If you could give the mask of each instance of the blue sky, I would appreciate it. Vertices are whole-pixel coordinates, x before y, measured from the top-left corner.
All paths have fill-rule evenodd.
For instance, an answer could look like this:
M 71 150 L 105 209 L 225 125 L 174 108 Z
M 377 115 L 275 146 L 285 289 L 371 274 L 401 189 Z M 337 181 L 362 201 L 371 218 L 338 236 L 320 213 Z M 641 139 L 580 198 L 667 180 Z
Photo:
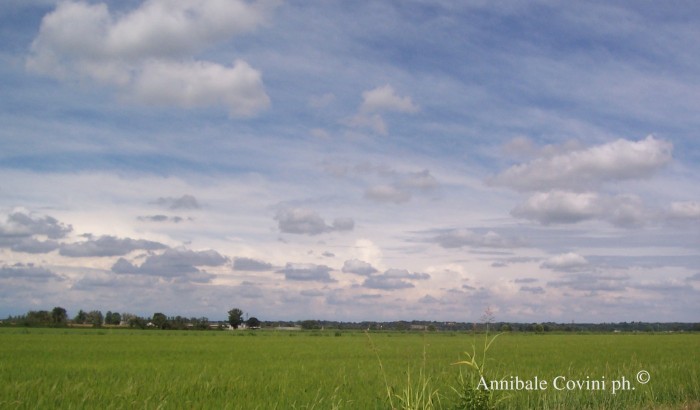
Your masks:
M 0 297 L 0 315 L 64 306 L 71 312 L 90 309 L 221 318 L 234 305 L 262 319 L 410 320 L 415 319 L 473 321 L 489 306 L 498 319 L 523 322 L 696 321 L 700 305 L 700 151 L 697 138 L 700 87 L 699 10 L 694 2 L 680 2 L 673 8 L 640 2 L 436 2 L 118 1 L 4 1 L 0 9 Z

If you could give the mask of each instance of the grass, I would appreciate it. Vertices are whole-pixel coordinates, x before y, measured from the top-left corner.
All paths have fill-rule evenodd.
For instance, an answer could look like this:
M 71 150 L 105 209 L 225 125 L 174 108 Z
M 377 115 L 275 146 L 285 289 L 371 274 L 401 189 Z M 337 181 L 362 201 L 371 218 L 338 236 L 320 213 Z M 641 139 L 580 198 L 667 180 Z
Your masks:
M 492 400 L 489 404 L 506 409 L 534 408 L 553 409 L 579 408 L 600 409 L 657 408 L 667 409 L 700 408 L 700 334 L 503 334 L 490 347 L 483 361 L 480 348 L 484 335 L 448 333 L 372 333 L 369 338 L 363 333 L 344 332 L 337 338 L 334 332 L 201 332 L 70 329 L 32 329 L 0 328 L 0 409 L 59 408 L 106 408 L 182 409 L 205 408 L 254 409 L 317 409 L 458 408 L 459 400 L 457 392 L 474 373 L 469 366 L 452 366 L 455 362 L 471 360 L 465 351 L 477 356 L 483 372 L 491 381 L 516 377 L 527 380 L 537 377 L 550 383 L 548 390 L 538 391 L 519 390 L 495 392 L 500 400 Z M 579 380 L 604 378 L 609 383 L 604 391 L 554 389 L 550 382 L 558 376 Z M 631 381 L 630 389 L 611 394 L 610 383 L 623 377 Z M 634 378 L 640 370 L 648 371 L 652 379 L 646 384 L 639 384 Z

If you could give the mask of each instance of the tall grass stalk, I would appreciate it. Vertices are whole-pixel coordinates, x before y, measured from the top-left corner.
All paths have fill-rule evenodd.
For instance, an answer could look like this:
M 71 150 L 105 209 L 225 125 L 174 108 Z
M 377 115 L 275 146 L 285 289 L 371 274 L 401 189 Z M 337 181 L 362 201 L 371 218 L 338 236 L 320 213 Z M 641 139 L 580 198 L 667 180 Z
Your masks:
M 453 363 L 453 365 L 462 365 L 472 370 L 469 379 L 465 378 L 464 373 L 460 371 L 457 388 L 452 387 L 452 389 L 457 395 L 457 408 L 462 409 L 473 409 L 477 410 L 494 408 L 497 401 L 494 395 L 494 391 L 487 388 L 482 387 L 483 383 L 488 386 L 488 378 L 486 374 L 487 353 L 494 342 L 502 333 L 495 334 L 493 337 L 489 338 L 489 320 L 486 324 L 483 347 L 479 353 L 476 349 L 476 338 L 472 346 L 472 352 L 464 351 L 467 359 Z M 488 308 L 486 315 L 490 315 Z

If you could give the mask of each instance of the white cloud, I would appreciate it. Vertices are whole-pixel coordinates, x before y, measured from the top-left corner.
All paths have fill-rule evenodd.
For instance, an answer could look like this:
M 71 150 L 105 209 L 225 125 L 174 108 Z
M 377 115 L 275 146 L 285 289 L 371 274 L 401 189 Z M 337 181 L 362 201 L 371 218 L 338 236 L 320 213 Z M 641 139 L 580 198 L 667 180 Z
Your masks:
M 231 68 L 216 63 L 197 61 L 186 62 L 150 61 L 144 64 L 140 73 L 133 81 L 133 93 L 139 100 L 160 105 L 176 105 L 188 108 L 202 106 L 222 105 L 228 107 L 231 116 L 246 117 L 256 114 L 269 106 L 270 100 L 265 92 L 260 72 L 254 69 L 246 61 L 236 60 Z
M 412 101 L 410 97 L 402 97 L 398 96 L 392 86 L 387 84 L 362 93 L 363 101 L 360 107 L 360 111 L 364 113 L 386 112 L 390 111 L 406 113 L 415 113 L 419 111 L 419 107 Z
M 557 271 L 563 271 L 567 272 L 578 271 L 589 268 L 589 263 L 587 259 L 581 255 L 573 252 L 566 253 L 554 256 L 548 259 L 541 264 L 541 267 Z
M 635 141 L 620 139 L 613 142 L 560 154 L 538 158 L 530 162 L 513 166 L 487 181 L 492 185 L 504 186 L 523 191 L 559 189 L 579 190 L 596 187 L 605 182 L 647 178 L 671 161 L 673 145 L 667 141 L 649 136 L 643 140 Z
M 675 219 L 684 220 L 700 220 L 700 202 L 694 201 L 684 201 L 680 202 L 673 202 L 670 207 L 668 214 L 671 218 Z
M 196 2 L 175 2 L 164 0 L 151 0 L 142 3 L 140 7 L 123 14 L 111 13 L 106 3 L 90 4 L 72 1 L 59 2 L 55 10 L 44 17 L 39 33 L 32 43 L 27 65 L 30 70 L 63 79 L 89 78 L 95 81 L 120 87 L 129 95 L 145 102 L 186 107 L 220 105 L 227 106 L 232 116 L 252 116 L 269 106 L 269 98 L 264 90 L 260 73 L 243 60 L 236 60 L 231 68 L 209 61 L 192 61 L 194 55 L 238 33 L 251 31 L 264 24 L 274 6 L 274 2 L 255 2 L 207 0 Z
M 588 220 L 604 220 L 621 227 L 633 227 L 645 224 L 651 217 L 650 213 L 644 206 L 642 202 L 638 197 L 630 195 L 607 196 L 592 192 L 574 192 L 553 190 L 549 192 L 539 192 L 532 195 L 523 203 L 514 208 L 510 213 L 515 217 L 536 221 L 544 225 L 576 223 Z
M 394 112 L 412 114 L 419 112 L 419 107 L 407 96 L 402 97 L 396 94 L 392 86 L 387 84 L 362 93 L 363 99 L 357 114 L 344 121 L 345 125 L 358 128 L 369 128 L 379 135 L 385 135 L 388 133 L 386 124 L 381 114 L 388 112 Z

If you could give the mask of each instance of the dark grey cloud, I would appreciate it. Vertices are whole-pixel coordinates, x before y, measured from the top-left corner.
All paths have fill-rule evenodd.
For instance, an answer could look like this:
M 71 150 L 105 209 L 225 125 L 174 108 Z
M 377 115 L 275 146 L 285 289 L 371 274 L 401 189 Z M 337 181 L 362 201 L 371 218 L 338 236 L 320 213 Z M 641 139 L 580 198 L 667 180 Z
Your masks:
M 170 216 L 159 214 L 157 215 L 142 216 L 138 217 L 138 221 L 151 222 L 166 222 L 179 223 L 185 220 L 181 217 L 177 216 Z
M 691 276 L 686 278 L 687 281 L 700 281 L 700 273 L 697 273 Z
M 385 271 L 383 275 L 388 278 L 410 279 L 421 280 L 425 280 L 430 279 L 430 275 L 425 273 L 411 273 L 405 269 L 393 269 L 393 268 Z
M 33 282 L 42 282 L 51 279 L 62 281 L 63 277 L 45 268 L 31 264 L 23 264 L 19 263 L 11 266 L 4 266 L 0 268 L 0 279 L 16 279 L 27 280 Z
M 331 278 L 330 273 L 333 269 L 327 266 L 323 265 L 300 263 L 287 263 L 285 267 L 277 272 L 285 274 L 285 279 L 295 281 L 308 281 L 331 282 L 335 282 L 335 280 Z
M 388 290 L 395 290 L 399 289 L 412 288 L 416 286 L 411 283 L 406 281 L 398 278 L 394 278 L 388 277 L 384 275 L 378 275 L 369 277 L 363 282 L 362 286 L 373 289 Z
M 487 248 L 515 248 L 523 245 L 520 240 L 505 238 L 499 234 L 493 231 L 488 231 L 485 233 L 479 233 L 465 229 L 453 229 L 440 233 L 429 240 L 444 248 L 478 247 Z
M 350 231 L 354 229 L 354 220 L 351 218 L 343 217 L 345 218 L 338 218 L 334 219 L 332 226 L 332 230 L 337 231 Z
M 327 225 L 324 219 L 314 211 L 302 208 L 292 208 L 290 209 L 283 209 L 277 212 L 275 219 L 278 223 L 279 230 L 284 233 L 307 235 L 317 235 L 329 232 L 340 231 L 350 231 L 354 229 L 354 220 L 351 218 L 336 218 L 331 225 Z
M 251 258 L 241 257 L 234 258 L 233 267 L 234 270 L 243 271 L 269 271 L 273 269 L 273 265 L 269 263 L 255 259 Z
M 592 292 L 590 293 L 617 291 L 624 291 L 628 286 L 629 275 L 621 275 L 617 276 L 613 275 L 589 274 L 573 274 L 559 280 L 546 282 L 548 287 L 559 288 L 568 288 L 574 290 Z
M 0 224 L 0 247 L 7 248 L 20 252 L 33 253 L 46 253 L 56 249 L 54 241 L 41 241 L 33 236 L 47 237 L 51 240 L 60 239 L 65 237 L 73 230 L 72 226 L 63 224 L 54 218 L 49 216 L 39 216 L 28 213 L 18 211 L 8 215 L 5 222 Z
M 99 257 L 122 256 L 127 254 L 135 250 L 160 250 L 168 247 L 161 243 L 145 240 L 139 240 L 128 238 L 119 238 L 112 236 L 102 236 L 96 239 L 90 239 L 82 242 L 67 244 L 65 243 L 60 245 L 59 252 L 61 255 L 71 257 Z
M 526 292 L 534 294 L 544 294 L 545 292 L 544 288 L 537 286 L 532 287 L 530 286 L 524 286 L 520 287 L 520 292 Z
M 538 281 L 538 279 L 534 278 L 518 278 L 513 280 L 514 283 L 522 284 L 529 283 L 533 283 Z
M 209 282 L 214 276 L 198 269 L 198 267 L 205 266 L 220 266 L 228 262 L 228 259 L 217 252 L 213 250 L 203 251 L 195 251 L 184 249 L 167 249 L 162 254 L 150 255 L 146 259 L 140 266 L 134 264 L 123 258 L 119 258 L 116 263 L 112 266 L 112 271 L 121 274 L 128 274 L 149 275 L 170 278 L 180 278 L 192 282 Z
M 41 241 L 34 238 L 25 238 L 20 241 L 10 246 L 10 249 L 16 252 L 21 252 L 25 253 L 38 254 L 48 253 L 59 248 L 59 242 L 52 240 Z
M 410 288 L 412 288 L 416 286 L 408 280 L 426 280 L 430 278 L 430 275 L 423 273 L 411 273 L 407 270 L 403 269 L 390 269 L 379 275 L 373 275 L 366 278 L 362 285 L 363 286 L 368 288 L 386 290 L 392 290 Z
M 356 259 L 354 259 L 345 261 L 341 272 L 347 273 L 351 273 L 366 276 L 368 276 L 378 272 L 372 265 L 366 262 Z
M 172 197 L 162 197 L 158 198 L 155 202 L 156 204 L 167 208 L 171 210 L 193 210 L 200 209 L 201 206 L 195 197 L 191 195 L 186 194 L 178 198 Z

